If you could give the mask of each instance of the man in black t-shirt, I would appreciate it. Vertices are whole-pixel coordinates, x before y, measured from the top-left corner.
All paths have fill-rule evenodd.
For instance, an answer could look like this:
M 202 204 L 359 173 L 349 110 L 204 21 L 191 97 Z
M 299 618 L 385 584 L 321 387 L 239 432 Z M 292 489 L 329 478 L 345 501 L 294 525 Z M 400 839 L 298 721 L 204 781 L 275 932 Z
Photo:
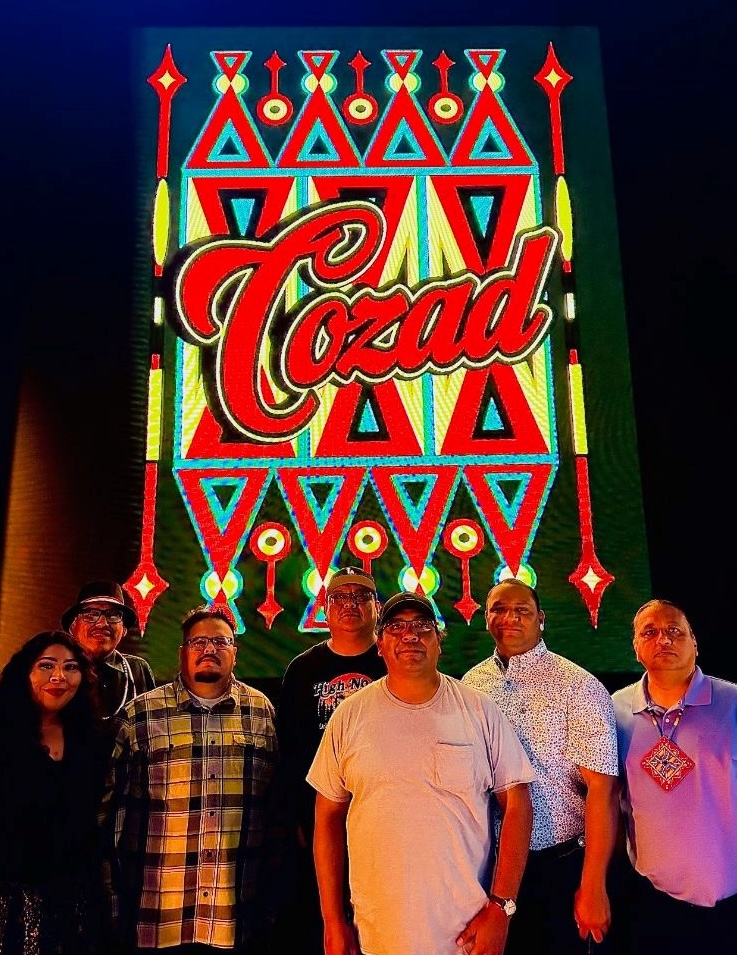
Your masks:
M 330 716 L 343 699 L 387 673 L 385 665 L 377 651 L 375 627 L 380 606 L 373 577 L 360 568 L 344 567 L 334 573 L 326 587 L 326 617 L 330 633 L 327 639 L 296 656 L 285 670 L 277 711 L 277 725 L 282 764 L 281 769 L 283 791 L 288 800 L 287 813 L 295 839 L 293 880 L 289 898 L 277 922 L 276 935 L 278 942 L 303 955 L 323 955 L 323 925 L 319 904 L 312 852 L 315 794 L 305 779 Z

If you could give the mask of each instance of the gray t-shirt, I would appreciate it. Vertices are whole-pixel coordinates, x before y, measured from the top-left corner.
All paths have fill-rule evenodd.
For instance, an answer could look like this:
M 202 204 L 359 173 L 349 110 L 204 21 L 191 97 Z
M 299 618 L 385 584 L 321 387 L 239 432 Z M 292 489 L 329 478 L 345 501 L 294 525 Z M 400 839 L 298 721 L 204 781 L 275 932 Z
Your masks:
M 434 698 L 421 705 L 405 704 L 390 693 L 383 677 L 344 700 L 331 717 L 306 780 L 327 799 L 350 802 L 347 820 L 350 887 L 361 949 L 366 955 L 458 955 L 455 938 L 486 903 L 494 852 L 494 838 L 490 807 L 494 792 L 533 780 L 536 776 L 510 724 L 489 697 L 443 674 Z

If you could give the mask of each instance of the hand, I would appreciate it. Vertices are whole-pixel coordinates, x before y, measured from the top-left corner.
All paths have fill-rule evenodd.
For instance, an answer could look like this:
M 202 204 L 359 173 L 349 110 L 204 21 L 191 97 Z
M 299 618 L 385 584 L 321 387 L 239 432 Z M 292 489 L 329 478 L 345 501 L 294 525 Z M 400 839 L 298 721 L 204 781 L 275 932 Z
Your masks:
M 462 955 L 503 955 L 509 924 L 509 918 L 497 904 L 487 903 L 471 920 L 456 940 L 456 944 L 459 948 Z
M 574 915 L 579 935 L 584 941 L 590 933 L 595 942 L 600 943 L 608 931 L 611 923 L 611 913 L 609 900 L 605 888 L 598 891 L 585 890 L 582 885 L 576 892 L 574 898 Z
M 344 919 L 325 923 L 324 932 L 324 947 L 325 955 L 361 955 L 357 937 L 354 927 Z

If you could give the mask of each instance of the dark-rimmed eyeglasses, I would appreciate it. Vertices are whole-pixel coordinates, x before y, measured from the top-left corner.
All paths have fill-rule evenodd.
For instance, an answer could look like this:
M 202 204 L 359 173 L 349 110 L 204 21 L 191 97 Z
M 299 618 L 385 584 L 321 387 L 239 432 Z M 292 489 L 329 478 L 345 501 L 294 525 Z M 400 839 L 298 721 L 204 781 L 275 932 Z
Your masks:
M 375 596 L 368 589 L 360 591 L 342 592 L 337 592 L 328 595 L 329 602 L 342 606 L 350 604 L 358 605 L 367 603 Z
M 415 635 L 422 637 L 426 637 L 433 633 L 436 629 L 435 625 L 432 621 L 425 619 L 420 619 L 404 620 L 400 619 L 390 621 L 384 625 L 381 632 L 393 636 L 399 636 L 404 635 L 408 631 Z
M 79 614 L 80 618 L 86 623 L 93 624 L 97 623 L 103 616 L 109 624 L 122 622 L 123 616 L 123 611 L 119 609 L 108 609 L 92 608 L 83 611 Z
M 234 645 L 234 640 L 223 636 L 201 637 L 189 638 L 184 640 L 183 643 L 186 648 L 200 652 L 204 650 L 208 644 L 212 644 L 215 649 L 220 650 L 226 649 Z

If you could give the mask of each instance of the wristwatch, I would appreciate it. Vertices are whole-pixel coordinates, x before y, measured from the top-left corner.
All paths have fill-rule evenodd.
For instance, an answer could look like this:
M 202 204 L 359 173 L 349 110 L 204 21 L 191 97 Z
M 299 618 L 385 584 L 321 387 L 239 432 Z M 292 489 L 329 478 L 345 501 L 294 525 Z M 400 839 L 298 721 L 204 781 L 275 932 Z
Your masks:
M 503 898 L 490 893 L 489 901 L 500 907 L 507 917 L 510 917 L 515 914 L 517 908 L 515 899 L 509 898 Z

